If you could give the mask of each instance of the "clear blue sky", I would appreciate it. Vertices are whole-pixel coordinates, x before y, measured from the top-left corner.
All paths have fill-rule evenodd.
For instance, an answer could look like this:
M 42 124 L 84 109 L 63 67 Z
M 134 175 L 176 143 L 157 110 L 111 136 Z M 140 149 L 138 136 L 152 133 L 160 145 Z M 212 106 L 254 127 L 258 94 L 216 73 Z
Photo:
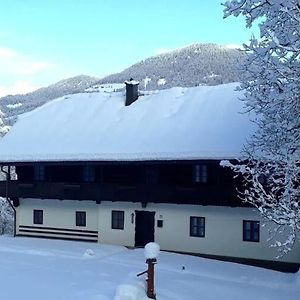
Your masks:
M 18 90 L 46 85 L 66 77 L 82 74 L 101 76 L 119 71 L 140 60 L 156 54 L 163 49 L 172 49 L 199 42 L 211 42 L 221 44 L 241 44 L 249 39 L 253 30 L 246 30 L 243 18 L 236 19 L 232 17 L 223 21 L 223 8 L 220 0 L 138 0 L 125 1 L 117 0 L 18 0 L 10 1 L 0 0 L 1 7 L 0 14 L 0 95 L 11 89 Z

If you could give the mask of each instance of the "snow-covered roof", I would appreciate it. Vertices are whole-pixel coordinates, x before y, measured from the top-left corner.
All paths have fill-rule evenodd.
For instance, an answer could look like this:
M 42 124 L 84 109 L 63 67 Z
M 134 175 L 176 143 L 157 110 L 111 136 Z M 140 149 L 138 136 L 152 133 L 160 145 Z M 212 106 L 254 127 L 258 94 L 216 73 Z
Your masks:
M 145 160 L 223 159 L 228 159 L 240 157 L 240 152 L 246 139 L 254 131 L 254 124 L 250 122 L 248 114 L 242 114 L 244 104 L 237 99 L 242 96 L 240 92 L 235 91 L 236 83 L 216 86 L 203 86 L 191 88 L 174 88 L 166 90 L 151 92 L 147 92 L 135 102 L 129 106 L 124 106 L 125 98 L 124 93 L 86 93 L 66 96 L 50 102 L 28 113 L 21 115 L 11 130 L 0 142 L 0 162 L 61 161 L 89 161 L 118 160 L 122 161 Z

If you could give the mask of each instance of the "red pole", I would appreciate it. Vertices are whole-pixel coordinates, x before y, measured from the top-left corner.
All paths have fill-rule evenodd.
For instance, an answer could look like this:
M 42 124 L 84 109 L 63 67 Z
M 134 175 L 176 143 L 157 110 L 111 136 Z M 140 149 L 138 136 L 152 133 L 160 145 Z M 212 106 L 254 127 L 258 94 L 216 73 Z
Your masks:
M 148 269 L 147 274 L 148 272 L 147 287 L 147 297 L 151 299 L 156 299 L 156 297 L 154 291 L 154 264 L 156 263 L 156 259 L 154 258 L 152 259 L 147 259 L 146 262 L 148 265 Z

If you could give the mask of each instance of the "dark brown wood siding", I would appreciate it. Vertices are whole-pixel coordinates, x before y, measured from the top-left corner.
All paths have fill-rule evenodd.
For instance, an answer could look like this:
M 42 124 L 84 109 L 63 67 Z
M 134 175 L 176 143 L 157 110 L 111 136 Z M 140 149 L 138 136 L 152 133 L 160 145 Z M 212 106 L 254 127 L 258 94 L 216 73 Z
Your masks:
M 245 206 L 237 197 L 236 188 L 240 188 L 234 180 L 232 171 L 228 168 L 219 167 L 219 161 L 167 161 L 157 162 L 129 162 L 125 163 L 107 162 L 103 163 L 99 162 L 94 163 L 90 162 L 88 165 L 93 166 L 95 170 L 94 182 L 85 182 L 83 178 L 84 163 L 62 163 L 58 164 L 52 163 L 45 164 L 45 179 L 41 181 L 34 181 L 34 174 L 34 164 L 18 165 L 16 169 L 18 180 L 10 181 L 8 195 L 12 197 L 60 199 L 65 199 L 101 201 L 118 201 L 168 203 L 231 206 Z M 207 168 L 207 182 L 194 182 L 194 168 L 195 164 L 205 164 Z M 0 182 L 0 195 L 4 197 L 6 190 L 5 182 Z

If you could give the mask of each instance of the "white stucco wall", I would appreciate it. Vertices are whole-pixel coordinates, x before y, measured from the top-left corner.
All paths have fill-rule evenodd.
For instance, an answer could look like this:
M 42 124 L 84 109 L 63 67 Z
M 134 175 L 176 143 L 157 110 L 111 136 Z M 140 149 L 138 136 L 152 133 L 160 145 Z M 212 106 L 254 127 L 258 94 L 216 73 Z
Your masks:
M 131 223 L 131 215 L 137 207 L 137 205 L 133 203 L 123 202 L 102 202 L 99 205 L 98 215 L 99 233 L 99 243 L 105 243 L 117 245 L 134 246 L 135 242 L 135 223 Z M 111 229 L 111 222 L 112 210 L 119 210 L 124 211 L 124 230 L 116 229 Z
M 278 254 L 276 249 L 270 247 L 270 242 L 268 242 L 270 223 L 262 226 L 263 222 L 253 208 L 237 208 L 210 206 L 182 205 L 170 204 L 148 204 L 146 208 L 142 208 L 140 203 L 102 202 L 99 206 L 99 222 L 100 242 L 114 244 L 121 244 L 129 246 L 134 246 L 135 225 L 131 223 L 131 214 L 138 210 L 155 211 L 155 242 L 160 243 L 161 249 L 168 250 L 215 255 L 257 259 L 271 260 L 275 259 Z M 243 241 L 243 220 L 255 220 L 260 221 L 260 242 L 247 242 Z M 190 237 L 190 216 L 194 216 L 205 217 L 205 237 Z M 111 210 L 125 210 L 125 219 L 124 230 L 117 230 L 111 229 Z M 298 243 L 292 251 L 281 260 L 289 262 L 300 262 L 300 243 Z M 157 222 L 159 219 L 163 220 L 163 228 L 157 228 Z
M 49 227 L 53 228 L 77 230 L 94 231 L 98 231 L 98 207 L 95 202 L 89 201 L 65 201 L 50 199 L 20 199 L 20 205 L 17 209 L 17 217 L 16 221 L 17 225 L 17 234 L 23 234 L 25 232 L 20 232 L 19 225 L 28 226 Z M 86 211 L 86 227 L 76 226 L 76 211 Z M 33 224 L 33 209 L 39 209 L 43 210 L 43 224 L 41 225 Z M 63 235 L 48 234 L 44 232 L 39 234 L 42 235 L 56 237 L 60 237 Z M 25 234 L 36 235 L 27 232 Z M 79 237 L 73 235 L 74 239 Z M 69 232 L 73 234 L 75 232 Z
M 87 213 L 87 226 L 83 229 L 90 230 L 97 230 L 99 234 L 98 242 L 103 243 L 130 246 L 135 246 L 135 217 L 134 212 L 143 210 L 155 212 L 155 242 L 159 243 L 163 250 L 177 251 L 244 258 L 274 260 L 278 254 L 276 249 L 270 247 L 268 242 L 270 223 L 264 226 L 257 213 L 253 208 L 237 208 L 210 206 L 182 205 L 170 204 L 148 204 L 146 208 L 142 208 L 141 203 L 117 202 L 102 201 L 100 205 L 88 201 L 21 199 L 21 204 L 17 211 L 17 225 L 33 225 L 32 215 L 33 209 L 44 209 L 44 226 L 76 229 L 75 222 L 75 211 L 84 209 Z M 260 220 L 260 242 L 243 242 L 243 220 Z M 190 237 L 190 216 L 205 217 L 205 237 Z M 111 218 L 112 210 L 124 210 L 124 230 L 111 229 Z M 300 243 L 298 243 L 290 253 L 280 260 L 290 262 L 300 262 Z M 157 228 L 157 220 L 163 220 L 163 228 Z

